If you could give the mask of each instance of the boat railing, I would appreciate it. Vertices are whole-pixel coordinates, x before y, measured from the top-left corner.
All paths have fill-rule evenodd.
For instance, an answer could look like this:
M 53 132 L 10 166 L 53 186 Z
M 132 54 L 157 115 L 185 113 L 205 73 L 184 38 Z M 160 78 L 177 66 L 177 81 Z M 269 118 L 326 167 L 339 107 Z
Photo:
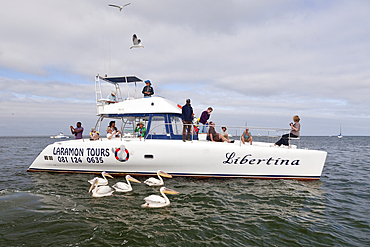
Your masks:
M 151 127 L 144 140 L 149 139 L 153 139 L 153 136 L 158 135 L 158 132 L 169 137 L 169 139 L 172 139 L 172 135 L 168 134 L 166 131 L 172 125 L 173 134 L 177 136 L 177 140 L 179 135 L 182 135 L 184 125 L 185 126 L 191 126 L 190 141 L 199 140 L 199 134 L 195 132 L 194 126 L 199 127 L 193 124 L 185 124 L 181 123 L 177 124 L 171 123 L 162 123 L 155 126 L 151 126 Z M 290 129 L 284 128 L 277 128 L 255 127 L 248 127 L 250 132 L 254 139 L 253 141 L 264 142 L 268 143 L 275 142 L 283 135 L 289 133 Z M 244 132 L 247 127 L 243 126 L 235 126 L 215 125 L 215 128 L 219 128 L 226 127 L 228 131 L 228 135 L 233 139 L 239 141 L 239 145 L 242 145 L 242 136 Z M 289 145 L 291 148 L 293 140 L 298 140 L 298 146 L 300 149 L 300 138 L 294 138 L 288 137 Z M 207 126 L 207 132 L 208 132 L 209 128 Z M 204 133 L 208 135 L 209 133 Z M 187 133 L 184 134 L 187 136 Z M 196 135 L 198 138 L 195 138 Z M 220 132 L 216 132 L 220 134 Z

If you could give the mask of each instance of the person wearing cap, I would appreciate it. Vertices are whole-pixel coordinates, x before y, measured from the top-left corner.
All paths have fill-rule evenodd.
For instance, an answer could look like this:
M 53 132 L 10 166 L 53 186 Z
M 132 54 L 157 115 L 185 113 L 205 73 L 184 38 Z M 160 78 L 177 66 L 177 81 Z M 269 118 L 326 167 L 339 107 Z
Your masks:
M 252 145 L 252 136 L 250 132 L 249 133 L 249 128 L 247 127 L 243 133 L 241 139 L 243 144 L 245 144 L 245 142 L 250 142 L 250 145 Z
M 117 103 L 118 102 L 117 99 L 116 94 L 113 90 L 110 95 L 108 97 L 108 102 L 107 100 L 108 104 L 114 103 Z
M 208 131 L 209 137 L 211 142 L 223 142 L 234 143 L 234 140 L 229 140 L 225 138 L 225 137 L 220 134 L 216 132 L 215 128 L 215 124 L 214 122 L 210 122 L 209 125 L 209 133 Z
M 138 136 L 141 140 L 142 137 L 145 137 L 146 131 L 146 127 L 145 129 L 144 124 L 145 123 L 141 122 L 139 123 L 138 123 L 136 128 L 135 131 L 136 132 L 138 132 Z
M 143 89 L 142 92 L 144 96 L 144 98 L 151 97 L 154 93 L 153 87 L 151 87 L 151 82 L 148 80 L 145 81 L 146 85 Z
M 77 122 L 76 127 L 75 129 L 72 125 L 71 127 L 70 125 L 71 133 L 75 135 L 75 139 L 82 139 L 82 136 L 84 128 L 82 126 L 81 122 Z
M 182 113 L 181 118 L 183 122 L 183 132 L 182 139 L 185 143 L 185 136 L 186 130 L 187 128 L 187 133 L 186 140 L 189 140 L 190 138 L 191 129 L 192 125 L 193 113 L 193 109 L 190 103 L 191 102 L 189 98 L 188 100 L 187 98 L 186 103 L 182 108 Z
M 90 136 L 90 140 L 98 140 L 99 138 L 99 131 L 98 133 L 94 127 L 91 129 Z

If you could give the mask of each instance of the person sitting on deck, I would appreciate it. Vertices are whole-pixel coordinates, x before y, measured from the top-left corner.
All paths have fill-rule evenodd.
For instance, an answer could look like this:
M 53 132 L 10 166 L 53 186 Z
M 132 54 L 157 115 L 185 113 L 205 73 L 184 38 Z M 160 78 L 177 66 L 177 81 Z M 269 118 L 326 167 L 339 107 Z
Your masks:
M 118 103 L 117 99 L 116 94 L 113 90 L 109 96 L 108 95 L 108 99 L 107 103 L 109 104 L 114 103 Z
M 209 130 L 209 137 L 212 142 L 225 142 L 225 141 L 229 143 L 234 143 L 234 140 L 231 140 L 231 141 L 227 139 L 223 136 L 215 131 L 215 124 L 214 122 L 210 122 L 209 125 L 210 125 Z
M 291 122 L 290 124 L 291 130 L 289 134 L 282 135 L 281 139 L 279 140 L 274 144 L 275 146 L 278 145 L 278 146 L 283 145 L 288 146 L 289 144 L 289 139 L 292 138 L 298 138 L 300 135 L 300 122 L 299 124 L 300 119 L 298 115 L 295 115 L 293 118 L 294 123 Z
M 226 127 L 222 127 L 221 130 L 221 135 L 223 136 L 228 140 L 229 140 L 229 136 L 227 130 L 227 128 Z
M 117 129 L 117 127 L 115 125 L 115 121 L 110 121 L 108 129 L 109 128 L 111 128 L 113 133 L 114 131 L 115 133 L 115 137 L 120 137 L 121 135 L 121 131 Z
M 140 141 L 142 137 L 145 137 L 146 132 L 146 128 L 144 126 L 143 122 L 139 122 L 141 123 L 137 124 L 137 126 L 135 130 L 135 132 L 138 132 L 138 136 L 140 139 Z
M 247 129 L 243 132 L 241 139 L 243 144 L 245 144 L 245 142 L 250 142 L 250 145 L 252 145 L 252 136 L 250 132 L 249 133 L 249 128 L 245 128 Z
M 95 128 L 92 128 L 90 134 L 90 140 L 98 140 L 99 138 L 99 132 L 97 132 Z
M 113 138 L 115 138 L 115 137 L 117 133 L 114 129 L 114 131 L 110 128 L 108 126 L 107 131 L 107 139 L 110 140 Z

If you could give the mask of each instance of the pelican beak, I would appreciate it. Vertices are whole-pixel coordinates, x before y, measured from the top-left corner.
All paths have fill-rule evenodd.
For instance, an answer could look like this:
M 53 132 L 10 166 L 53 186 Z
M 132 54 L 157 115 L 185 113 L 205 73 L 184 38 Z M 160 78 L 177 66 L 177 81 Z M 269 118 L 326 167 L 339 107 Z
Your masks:
M 166 173 L 167 172 L 159 171 L 159 175 L 163 177 L 172 178 L 172 176 Z
M 109 177 L 113 179 L 115 178 L 110 175 L 111 174 L 106 173 L 105 176 Z
M 163 193 L 170 194 L 178 194 L 180 193 L 176 191 L 171 189 L 165 188 L 165 191 L 164 189 Z
M 126 179 L 132 182 L 141 183 L 141 182 L 134 178 L 130 176 L 131 177 L 129 177 Z
M 89 189 L 88 193 L 90 193 L 94 186 L 96 185 L 97 181 L 96 179 L 93 184 L 92 183 Z

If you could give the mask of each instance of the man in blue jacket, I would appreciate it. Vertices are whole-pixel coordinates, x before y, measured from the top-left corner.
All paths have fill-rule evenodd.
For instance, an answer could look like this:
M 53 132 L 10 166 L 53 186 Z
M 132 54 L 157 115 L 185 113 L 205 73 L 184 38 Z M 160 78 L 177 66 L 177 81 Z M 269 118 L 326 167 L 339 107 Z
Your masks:
M 186 140 L 189 140 L 191 131 L 193 114 L 193 109 L 190 104 L 190 99 L 188 99 L 187 98 L 186 103 L 182 108 L 182 113 L 181 117 L 184 125 L 183 126 L 183 132 L 182 139 L 185 143 L 185 138 L 186 128 L 187 130 L 187 135 Z
M 154 93 L 153 87 L 151 86 L 151 82 L 148 80 L 145 81 L 146 85 L 143 89 L 142 92 L 144 96 L 144 98 L 151 97 Z

